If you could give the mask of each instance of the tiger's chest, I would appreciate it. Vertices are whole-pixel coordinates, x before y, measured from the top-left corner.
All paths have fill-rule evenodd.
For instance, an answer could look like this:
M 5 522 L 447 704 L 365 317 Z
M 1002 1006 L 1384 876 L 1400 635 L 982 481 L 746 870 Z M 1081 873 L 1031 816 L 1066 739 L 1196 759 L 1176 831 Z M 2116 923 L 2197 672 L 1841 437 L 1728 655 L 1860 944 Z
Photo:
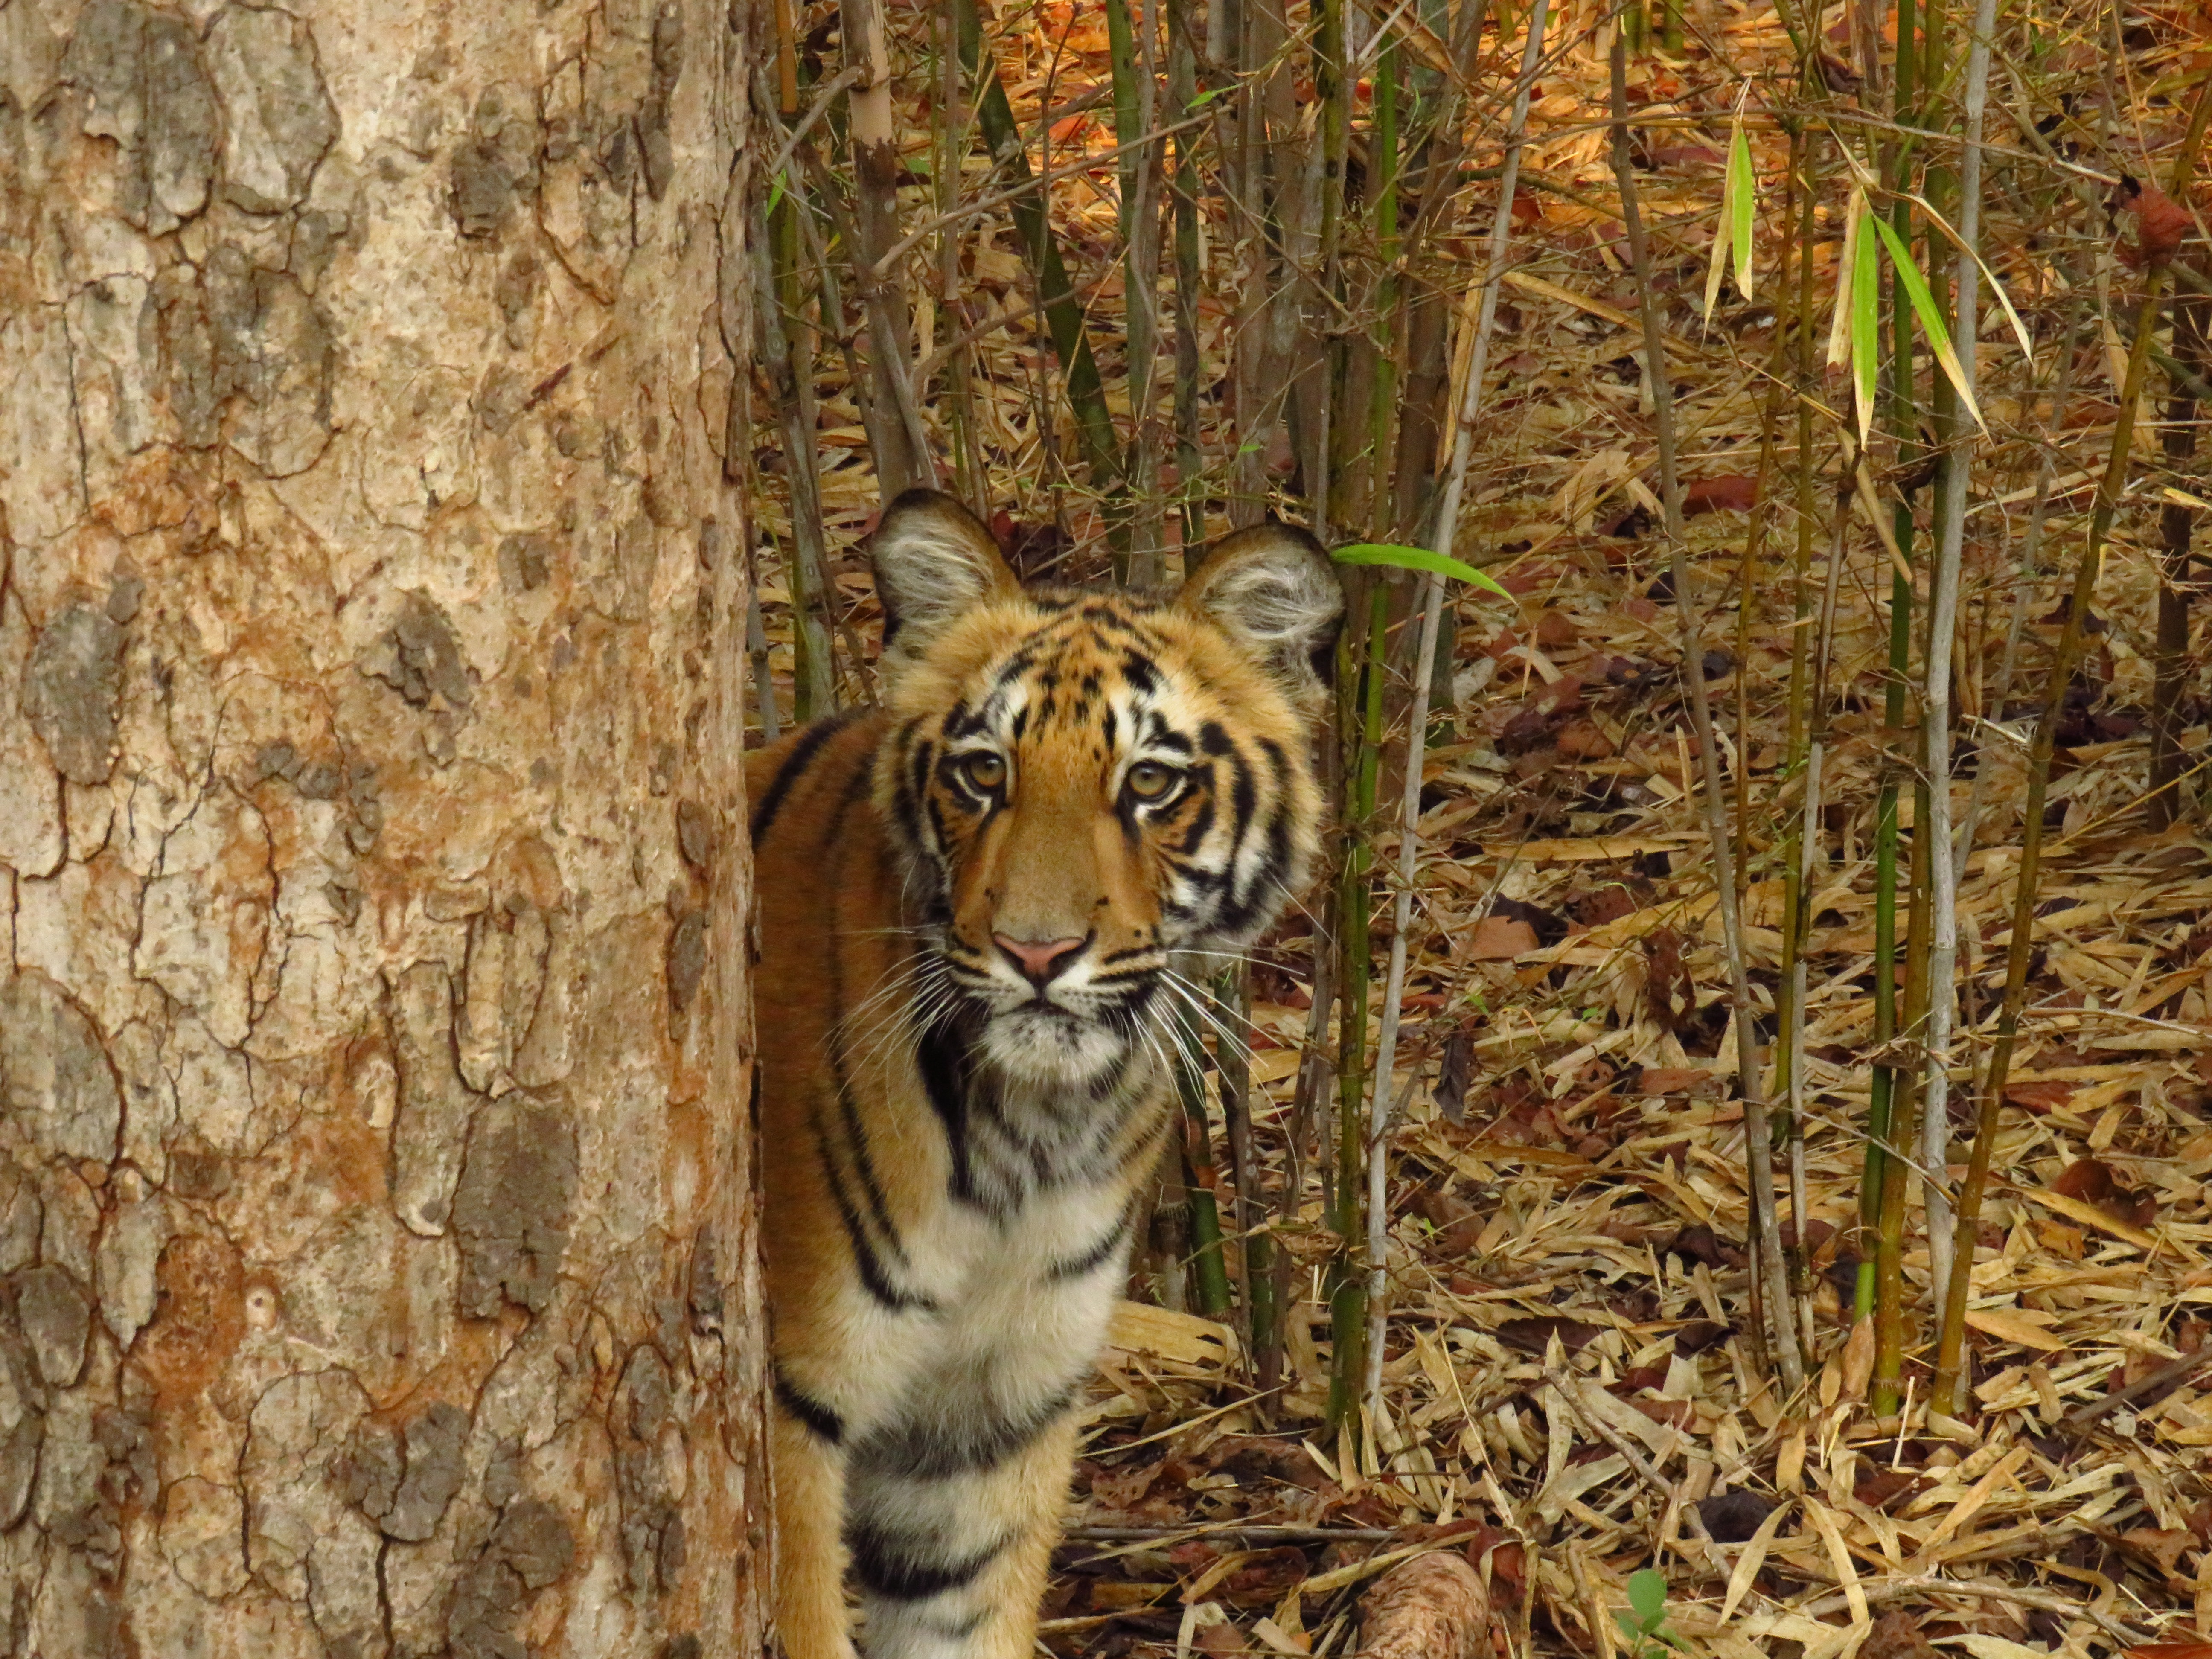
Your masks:
M 849 1402 L 863 1444 L 874 1440 L 890 1463 L 928 1461 L 909 1441 L 971 1441 L 1056 1414 L 1078 1396 L 1101 1347 L 1123 1281 L 1127 1236 L 1123 1194 L 1098 1187 L 1035 1198 L 1013 1218 L 993 1217 L 957 1202 L 946 1202 L 911 1233 L 907 1244 L 913 1285 L 928 1306 L 893 1315 L 855 1301 L 851 1310 L 853 1376 L 863 1398 Z

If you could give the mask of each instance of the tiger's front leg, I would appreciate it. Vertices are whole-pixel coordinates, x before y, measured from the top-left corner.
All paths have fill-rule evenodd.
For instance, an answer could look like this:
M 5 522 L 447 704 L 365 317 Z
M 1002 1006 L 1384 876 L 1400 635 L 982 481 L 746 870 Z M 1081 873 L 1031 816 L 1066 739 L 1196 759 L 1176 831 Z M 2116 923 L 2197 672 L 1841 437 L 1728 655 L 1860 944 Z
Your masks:
M 855 1579 L 863 1594 L 867 1659 L 1031 1659 L 1052 1550 L 1059 1541 L 1075 1444 L 1074 1414 L 1065 1410 L 1019 1448 L 988 1465 L 948 1470 L 897 1468 L 871 1459 L 866 1448 L 857 1449 L 848 1486 L 848 1537 Z
M 775 1577 L 775 1621 L 785 1659 L 857 1659 L 843 1589 L 847 1553 L 840 1531 L 847 1485 L 845 1452 L 779 1397 L 774 1408 L 773 1449 L 778 1554 Z

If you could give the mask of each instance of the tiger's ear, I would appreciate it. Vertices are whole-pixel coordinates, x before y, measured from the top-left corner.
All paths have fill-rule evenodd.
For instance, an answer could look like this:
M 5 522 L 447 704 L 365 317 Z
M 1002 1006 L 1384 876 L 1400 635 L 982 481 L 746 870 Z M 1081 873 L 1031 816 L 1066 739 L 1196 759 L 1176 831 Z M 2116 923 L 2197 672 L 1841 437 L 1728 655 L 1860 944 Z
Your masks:
M 1292 694 L 1303 699 L 1327 686 L 1332 678 L 1334 653 L 1343 616 L 1343 596 L 1335 568 L 1320 543 L 1302 529 L 1273 521 L 1231 534 L 1216 545 L 1183 587 L 1176 603 L 1180 610 L 1213 623 L 1260 661 Z
M 986 526 L 953 497 L 919 487 L 903 492 L 884 509 L 871 544 L 876 591 L 884 612 L 883 643 L 889 648 L 896 639 L 902 654 L 916 654 L 948 624 L 988 598 L 1018 592 L 1019 584 Z

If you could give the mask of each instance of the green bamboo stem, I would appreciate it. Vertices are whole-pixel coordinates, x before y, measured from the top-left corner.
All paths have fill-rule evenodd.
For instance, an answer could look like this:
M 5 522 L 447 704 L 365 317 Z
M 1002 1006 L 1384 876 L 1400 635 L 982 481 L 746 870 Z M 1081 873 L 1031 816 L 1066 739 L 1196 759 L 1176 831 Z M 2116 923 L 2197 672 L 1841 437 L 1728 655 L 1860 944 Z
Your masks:
M 1985 1080 L 1979 1092 L 1977 1130 L 1959 1200 L 1961 1245 L 1951 1265 L 1937 1352 L 1934 1400 L 1942 1409 L 1956 1412 L 1963 1383 L 1964 1322 L 1971 1286 L 1972 1242 L 1989 1176 L 2026 991 L 2038 896 L 2045 809 L 2052 755 L 2066 692 L 2080 661 L 2106 536 L 2126 480 L 2136 414 L 2142 397 L 2166 272 L 2160 264 L 2148 270 L 2107 462 L 2095 495 L 2090 524 L 2028 760 L 2020 870 L 2016 882 L 2004 987 Z M 2169 190 L 2173 199 L 2185 200 L 2195 158 L 2212 115 L 2212 83 L 2200 91 Z

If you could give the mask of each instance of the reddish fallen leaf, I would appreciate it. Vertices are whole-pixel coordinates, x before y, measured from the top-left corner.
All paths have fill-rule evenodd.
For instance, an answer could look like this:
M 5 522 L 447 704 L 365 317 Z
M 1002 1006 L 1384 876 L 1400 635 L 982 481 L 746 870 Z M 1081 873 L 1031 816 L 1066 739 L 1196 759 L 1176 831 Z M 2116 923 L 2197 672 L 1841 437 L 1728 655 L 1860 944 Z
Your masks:
M 1548 650 L 1573 644 L 1580 638 L 1579 631 L 1571 619 L 1558 611 L 1547 611 L 1538 619 L 1534 630 L 1536 642 Z
M 2039 1117 L 2065 1104 L 2075 1092 L 2075 1085 L 2057 1080 L 2033 1080 L 2022 1082 L 2008 1082 L 2005 1092 L 2007 1100 Z
M 1756 504 L 1759 494 L 1759 480 L 1747 475 L 1727 474 L 1690 483 L 1685 489 L 1682 507 L 1685 517 L 1717 511 L 1750 511 Z
M 1638 1412 L 1657 1423 L 1687 1431 L 1694 1427 L 1697 1419 L 1696 1410 L 1691 1402 L 1685 1401 L 1666 1400 L 1650 1401 L 1632 1398 L 1627 1403 Z
M 2157 1220 L 2159 1207 L 2155 1196 L 2128 1188 L 2119 1181 L 2111 1166 L 2098 1159 L 2084 1158 L 2069 1164 L 2051 1185 L 2053 1192 L 2091 1203 L 2114 1219 L 2138 1228 L 2147 1228 Z
M 2134 269 L 2163 265 L 2170 261 L 2194 226 L 2189 214 L 2162 192 L 2154 183 L 2142 182 L 2125 173 L 2106 207 L 2116 218 L 2133 220 L 2134 238 L 2121 238 L 2115 250 L 2123 263 Z
M 1503 1593 L 1503 1598 L 1518 1603 L 1526 1596 L 1527 1559 L 1525 1547 L 1518 1541 L 1499 1541 L 1491 1547 L 1489 1555 L 1493 1588 Z M 1470 1545 L 1469 1557 L 1480 1560 L 1475 1549 Z
M 2120 1534 L 2121 1540 L 2139 1553 L 2162 1573 L 2173 1574 L 2183 1550 L 2195 1547 L 2195 1534 L 2186 1528 L 2139 1528 L 2127 1530 Z
M 2124 1659 L 2212 1659 L 2212 1639 L 2146 1644 L 2124 1650 Z
M 1572 719 L 1559 729 L 1557 738 L 1557 748 L 1562 759 L 1571 763 L 1608 758 L 1616 751 L 1614 743 L 1594 720 L 1584 716 Z
M 1711 1081 L 1711 1073 L 1702 1067 L 1644 1067 L 1636 1091 L 1644 1096 L 1686 1094 Z
M 1883 1510 L 1929 1485 L 1926 1479 L 1914 1471 L 1886 1469 L 1878 1470 L 1856 1484 L 1853 1495 L 1856 1500 L 1872 1509 Z
M 1551 1316 L 1515 1319 L 1504 1322 L 1492 1333 L 1503 1345 L 1540 1357 L 1547 1352 L 1550 1339 L 1556 1334 L 1566 1352 L 1575 1352 L 1600 1334 L 1597 1327 L 1561 1316 Z
M 1679 1255 L 1717 1270 L 1745 1266 L 1747 1259 L 1741 1248 L 1720 1238 L 1711 1227 L 1701 1223 L 1684 1226 L 1665 1247 L 1667 1253 Z
M 1538 941 L 1534 928 L 1522 920 L 1493 915 L 1483 919 L 1475 927 L 1464 953 L 1468 961 L 1510 961 L 1537 948 Z
M 1654 1018 L 1670 1031 L 1681 1031 L 1695 1017 L 1697 1006 L 1694 987 L 1681 958 L 1681 939 L 1673 929 L 1662 927 L 1654 931 L 1644 942 L 1647 962 L 1646 1000 Z
M 1701 167 L 1722 167 L 1725 159 L 1719 151 L 1705 145 L 1682 144 L 1661 147 L 1650 152 L 1650 160 L 1654 169 Z

